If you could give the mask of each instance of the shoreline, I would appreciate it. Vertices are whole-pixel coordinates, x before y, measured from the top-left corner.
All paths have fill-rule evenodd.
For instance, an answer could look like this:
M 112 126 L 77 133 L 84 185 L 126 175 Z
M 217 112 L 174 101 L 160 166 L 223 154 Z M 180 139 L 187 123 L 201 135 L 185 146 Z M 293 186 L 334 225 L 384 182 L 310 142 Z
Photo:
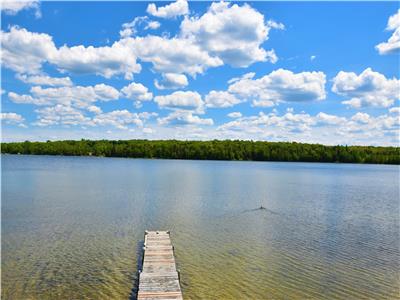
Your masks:
M 170 160 L 177 161 L 184 161 L 221 162 L 243 162 L 266 163 L 283 163 L 306 164 L 315 164 L 338 165 L 375 165 L 384 166 L 382 165 L 391 166 L 400 166 L 400 164 L 392 163 L 371 163 L 363 162 L 365 163 L 349 162 L 340 162 L 306 161 L 294 161 L 272 160 L 234 160 L 212 159 L 197 159 L 167 158 L 159 158 L 155 157 L 151 158 L 145 157 L 134 157 L 112 156 L 86 155 L 76 155 L 54 154 L 35 154 L 13 153 L 0 153 L 0 157 L 4 155 L 5 156 L 39 156 L 62 157 L 69 157 L 96 158 L 104 158 L 121 159 L 144 160 L 150 160 L 159 161 L 157 160 L 166 161 Z

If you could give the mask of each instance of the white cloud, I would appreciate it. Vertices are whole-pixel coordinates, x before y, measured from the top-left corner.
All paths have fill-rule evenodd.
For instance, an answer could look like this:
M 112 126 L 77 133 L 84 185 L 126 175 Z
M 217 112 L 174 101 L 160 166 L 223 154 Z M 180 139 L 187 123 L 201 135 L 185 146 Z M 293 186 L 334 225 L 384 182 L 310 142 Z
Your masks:
M 123 38 L 129 37 L 136 33 L 136 26 L 141 23 L 146 22 L 148 18 L 146 16 L 142 16 L 140 17 L 135 17 L 133 21 L 126 23 L 122 24 L 122 30 L 119 32 L 122 39 Z
M 0 8 L 1 6 L 1 11 L 9 15 L 15 15 L 22 10 L 33 9 L 35 10 L 35 17 L 40 19 L 41 15 L 39 1 L 40 0 L 13 0 L 15 1 L 2 0 L 1 3 Z
M 149 4 L 147 8 L 147 13 L 148 13 L 153 16 L 155 16 L 161 18 L 174 18 L 181 15 L 185 15 L 189 13 L 189 11 L 188 4 L 186 0 L 177 0 L 177 1 L 165 6 L 156 8 L 158 7 L 153 3 Z
M 183 74 L 171 73 L 165 73 L 161 75 L 163 78 L 161 82 L 160 81 L 159 83 L 157 79 L 155 79 L 154 83 L 157 89 L 175 89 L 187 87 L 188 83 L 187 77 Z
M 345 118 L 334 115 L 328 114 L 323 112 L 319 112 L 316 117 L 318 122 L 323 124 L 330 125 L 337 125 L 342 123 L 345 122 Z
M 197 110 L 201 110 L 204 103 L 199 93 L 190 91 L 177 91 L 171 94 L 162 96 L 156 96 L 154 99 L 157 104 L 161 107 L 174 108 L 181 108 Z
M 318 116 L 305 113 L 285 113 L 281 115 L 276 112 L 243 116 L 217 126 L 212 126 L 212 120 L 206 121 L 189 111 L 178 113 L 175 111 L 168 117 L 159 118 L 157 124 L 145 122 L 144 113 L 136 114 L 143 122 L 143 127 L 135 128 L 136 125 L 128 115 L 129 124 L 118 128 L 129 130 L 115 131 L 108 127 L 120 126 L 120 123 L 104 122 L 94 123 L 92 118 L 74 126 L 66 125 L 49 129 L 39 128 L 26 131 L 21 131 L 17 134 L 3 131 L 3 140 L 9 141 L 22 140 L 77 139 L 84 137 L 94 139 L 111 138 L 107 132 L 112 132 L 122 139 L 149 138 L 144 132 L 146 128 L 151 128 L 151 139 L 200 139 L 204 140 L 223 139 L 263 140 L 274 141 L 292 141 L 335 145 L 339 144 L 358 145 L 386 145 L 399 146 L 400 118 L 394 112 L 376 116 L 370 115 L 369 123 L 354 121 L 352 116 L 344 117 L 337 115 L 338 118 L 344 118 L 344 122 L 336 124 L 323 123 Z M 94 126 L 105 126 L 104 130 L 90 129 Z M 117 117 L 118 113 L 114 113 L 114 117 L 109 117 L 117 121 L 124 118 Z M 66 122 L 72 123 L 67 118 Z
M 138 37 L 129 41 L 135 50 L 136 55 L 143 61 L 152 63 L 155 70 L 164 73 L 185 73 L 194 76 L 203 73 L 207 68 L 220 66 L 224 63 L 218 58 L 210 56 L 207 52 L 202 50 L 196 45 L 194 45 L 190 40 L 175 38 L 169 39 L 165 37 L 153 36 L 149 36 L 143 37 Z
M 146 25 L 145 29 L 150 29 L 154 30 L 159 28 L 162 25 L 157 21 L 151 21 Z
M 65 71 L 76 74 L 94 74 L 109 78 L 115 75 L 124 74 L 126 79 L 133 79 L 133 73 L 139 73 L 141 69 L 140 65 L 136 63 L 136 57 L 133 50 L 127 42 L 128 41 L 123 39 L 114 43 L 112 46 L 98 47 L 94 47 L 92 46 L 86 47 L 82 45 L 78 46 L 69 47 L 65 45 L 58 49 L 55 56 L 50 58 L 49 62 L 56 65 L 61 71 Z
M 47 103 L 42 103 L 44 102 L 39 99 L 36 99 L 34 98 L 30 95 L 25 95 L 27 94 L 21 95 L 13 92 L 9 92 L 8 95 L 9 99 L 15 103 L 22 104 L 30 104 L 43 105 Z
M 366 124 L 370 122 L 370 116 L 366 113 L 358 112 L 350 118 L 352 119 L 350 120 L 354 120 L 353 121 L 362 123 Z
M 70 78 L 68 77 L 63 77 L 59 78 L 55 77 L 51 77 L 46 75 L 34 75 L 18 74 L 17 73 L 16 78 L 22 81 L 22 82 L 34 85 L 51 86 L 72 86 L 73 84 Z
M 94 105 L 90 105 L 92 106 L 87 107 L 87 110 L 92 113 L 96 114 L 100 114 L 102 113 L 102 109 L 99 107 Z
M 242 117 L 242 114 L 239 112 L 232 112 L 227 115 L 227 116 L 231 118 L 238 118 Z
M 310 56 L 310 60 L 313 61 L 316 57 L 317 56 L 314 55 Z
M 56 46 L 51 36 L 45 33 L 30 32 L 25 29 L 14 26 L 1 34 L 1 41 L 3 53 L 3 65 L 17 73 L 42 75 L 42 68 L 45 63 L 52 65 L 62 73 L 79 74 L 93 74 L 109 78 L 123 74 L 126 79 L 132 80 L 134 74 L 142 71 L 138 60 L 151 63 L 154 70 L 163 74 L 179 74 L 179 82 L 174 88 L 183 87 L 184 82 L 184 74 L 194 77 L 198 74 L 203 74 L 208 68 L 221 66 L 225 63 L 241 67 L 247 66 L 254 62 L 268 60 L 274 62 L 278 59 L 273 50 L 266 51 L 260 45 L 268 39 L 268 33 L 271 28 L 283 29 L 284 25 L 273 21 L 264 22 L 264 16 L 246 4 L 241 6 L 221 2 L 212 4 L 206 13 L 199 17 L 187 18 L 181 23 L 180 33 L 174 37 L 148 35 L 143 37 L 138 36 L 132 37 L 136 32 L 136 26 L 140 25 L 147 29 L 156 29 L 161 25 L 157 22 L 149 20 L 147 16 L 137 17 L 131 22 L 122 24 L 121 39 L 108 46 L 97 47 L 89 45 L 68 45 Z M 186 1 L 178 1 L 155 11 L 160 14 L 167 8 L 173 7 L 179 3 L 187 5 Z M 164 75 L 166 82 L 158 84 L 167 88 L 167 82 L 174 82 L 168 75 Z
M 213 125 L 213 120 L 210 118 L 199 118 L 201 117 L 194 115 L 191 111 L 187 111 L 179 110 L 171 113 L 167 117 L 158 119 L 159 124 L 164 125 Z
M 5 122 L 6 124 L 10 124 L 14 125 L 23 124 L 23 123 L 25 119 L 20 115 L 16 113 L 10 112 L 6 113 L 1 113 L 1 120 Z
M 368 68 L 358 75 L 353 72 L 348 72 L 340 71 L 333 80 L 333 84 L 332 91 L 350 99 L 342 102 L 342 103 L 355 108 L 359 108 L 367 106 L 382 107 L 390 107 L 394 102 L 400 98 L 399 92 L 400 88 L 400 80 L 395 78 L 391 79 L 387 79 L 384 75 L 374 71 L 370 68 Z
M 281 141 L 294 141 L 312 143 L 335 144 L 362 144 L 369 145 L 373 144 L 378 145 L 398 145 L 399 141 L 400 118 L 396 116 L 384 115 L 373 117 L 366 114 L 358 113 L 349 118 L 325 113 L 321 112 L 314 116 L 306 113 L 297 114 L 290 112 L 280 115 L 276 112 L 272 112 L 268 114 L 261 112 L 257 115 L 241 117 L 218 126 L 216 132 L 212 133 L 208 133 L 208 138 L 243 139 Z
M 51 57 L 55 56 L 57 50 L 53 42 L 52 37 L 46 34 L 32 33 L 23 28 L 21 29 L 15 26 L 11 27 L 9 32 L 5 32 L 1 31 L 1 37 L 0 35 L 2 50 L 2 64 L 6 67 L 20 73 L 26 73 L 33 74 L 39 72 L 43 63 Z
M 154 112 L 141 112 L 139 113 L 138 114 L 139 118 L 144 119 L 142 120 L 147 120 L 151 118 L 159 116 L 158 115 L 158 113 Z
M 272 21 L 265 23 L 263 15 L 248 5 L 246 4 L 240 6 L 236 4 L 232 5 L 226 2 L 213 2 L 205 14 L 200 17 L 185 18 L 181 25 L 181 37 L 192 40 L 207 52 L 220 58 L 226 63 L 236 67 L 246 67 L 255 62 L 262 61 L 269 61 L 273 63 L 277 61 L 277 57 L 273 50 L 265 51 L 260 45 L 267 40 L 270 28 L 284 28 L 283 24 L 279 24 Z
M 104 84 L 99 84 L 94 86 L 79 86 L 67 87 L 47 88 L 43 88 L 40 86 L 35 86 L 30 89 L 31 95 L 20 95 L 9 91 L 8 96 L 12 102 L 23 104 L 50 105 L 61 104 L 67 106 L 86 107 L 91 105 L 91 103 L 98 101 L 107 101 L 119 99 L 119 91 L 112 87 Z
M 217 130 L 225 132 L 233 131 L 238 132 L 250 133 L 255 134 L 253 133 L 261 134 L 264 128 L 268 128 L 272 130 L 283 130 L 289 134 L 294 133 L 302 133 L 307 132 L 311 130 L 311 126 L 315 125 L 319 121 L 315 118 L 314 118 L 308 114 L 303 113 L 299 114 L 294 114 L 289 112 L 282 116 L 279 116 L 275 113 L 266 114 L 260 111 L 259 115 L 255 116 L 245 117 L 231 121 L 220 126 L 219 126 Z
M 285 28 L 284 24 L 276 22 L 272 20 L 268 20 L 267 22 L 267 26 L 270 28 L 278 29 L 283 30 L 285 30 Z
M 114 111 L 97 115 L 93 118 L 92 122 L 97 125 L 106 126 L 113 126 L 119 129 L 128 129 L 128 125 L 135 125 L 141 127 L 143 126 L 143 122 L 137 113 L 132 113 L 127 110 L 116 110 Z
M 142 132 L 146 134 L 151 134 L 155 131 L 151 128 L 146 127 L 142 129 Z
M 148 101 L 152 100 L 153 96 L 154 95 L 150 92 L 149 92 L 147 87 L 140 83 L 135 83 L 133 82 L 126 86 L 121 89 L 122 93 L 128 98 L 133 100 L 142 101 Z
M 69 126 L 79 126 L 83 128 L 99 126 L 111 126 L 119 129 L 126 130 L 132 125 L 142 127 L 147 119 L 156 116 L 154 113 L 149 113 L 145 112 L 139 113 L 133 113 L 127 110 L 116 110 L 103 113 L 99 107 L 91 106 L 86 109 L 94 114 L 93 118 L 88 117 L 80 110 L 68 105 L 57 104 L 53 106 L 36 109 L 37 117 L 37 121 L 32 124 L 34 125 L 43 127 L 46 126 L 52 126 L 56 125 Z
M 229 86 L 228 91 L 240 98 L 245 99 L 253 99 L 253 106 L 272 106 L 281 101 L 288 102 L 303 102 L 323 100 L 326 96 L 325 89 L 326 77 L 323 72 L 308 72 L 294 73 L 288 70 L 278 69 L 258 79 L 252 79 L 254 73 L 250 73 L 251 76 L 244 76 L 241 80 L 236 80 Z
M 126 38 L 132 36 L 137 33 L 137 28 L 140 24 L 141 25 L 143 26 L 144 30 L 151 29 L 153 30 L 159 28 L 161 24 L 159 22 L 155 21 L 150 21 L 148 17 L 146 16 L 138 16 L 140 17 L 135 17 L 133 21 L 126 23 L 122 24 L 122 30 L 118 33 L 120 33 L 121 38 Z
M 59 48 L 56 47 L 51 36 L 44 33 L 32 33 L 23 28 L 12 26 L 9 32 L 1 32 L 2 58 L 3 65 L 19 73 L 36 74 L 41 72 L 42 65 L 46 62 L 56 66 L 61 72 L 69 72 L 75 74 L 96 74 L 109 78 L 115 75 L 124 74 L 126 78 L 131 79 L 133 74 L 140 72 L 141 66 L 136 63 L 136 57 L 130 43 L 125 40 L 121 40 L 115 43 L 110 47 L 77 46 L 69 47 L 65 45 Z
M 208 93 L 205 98 L 205 102 L 207 107 L 214 108 L 219 108 L 230 107 L 235 105 L 241 102 L 240 100 L 233 95 L 225 91 L 215 91 L 213 90 Z
M 94 74 L 109 78 L 113 76 L 123 74 L 128 79 L 132 79 L 134 73 L 140 73 L 141 67 L 136 60 L 138 55 L 142 61 L 152 63 L 155 70 L 164 73 L 185 73 L 192 76 L 203 73 L 207 68 L 220 66 L 224 63 L 217 57 L 213 57 L 189 40 L 176 38 L 169 39 L 165 37 L 151 36 L 121 39 L 110 46 L 98 47 L 78 45 L 70 47 L 66 45 L 59 48 L 56 47 L 51 36 L 43 33 L 32 33 L 23 28 L 14 27 L 10 27 L 10 32 L 2 32 L 1 38 L 3 65 L 19 73 L 36 74 L 40 73 L 43 64 L 47 62 L 53 65 L 61 71 L 76 74 Z
M 394 107 L 389 109 L 389 113 L 396 114 L 400 114 L 400 107 Z
M 387 42 L 384 42 L 379 44 L 375 47 L 381 55 L 393 53 L 398 53 L 400 50 L 400 9 L 399 9 L 396 14 L 393 15 L 389 18 L 386 30 L 393 31 L 394 31 L 392 35 Z
M 257 75 L 253 72 L 250 72 L 245 74 L 240 77 L 236 77 L 232 78 L 228 81 L 229 84 L 233 84 L 233 83 L 238 81 L 242 79 L 251 79 L 255 77 L 253 76 Z
M 67 126 L 72 125 L 87 125 L 91 118 L 85 117 L 83 113 L 76 109 L 72 107 L 67 105 L 58 104 L 53 106 L 37 109 L 35 111 L 38 115 L 38 120 L 32 124 L 38 126 L 67 125 Z

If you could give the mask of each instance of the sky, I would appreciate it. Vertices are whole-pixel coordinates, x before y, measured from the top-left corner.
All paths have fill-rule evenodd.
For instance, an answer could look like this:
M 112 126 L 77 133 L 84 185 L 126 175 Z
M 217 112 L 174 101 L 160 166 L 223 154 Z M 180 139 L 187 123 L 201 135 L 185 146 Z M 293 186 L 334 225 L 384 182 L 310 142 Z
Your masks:
M 400 40 L 400 11 L 398 2 L 189 2 L 182 0 L 171 2 L 40 2 L 36 1 L 6 2 L 2 0 L 1 15 L 1 95 L 2 141 L 34 141 L 76 139 L 169 139 L 192 140 L 231 139 L 358 145 L 399 145 L 400 121 L 400 91 L 399 68 Z

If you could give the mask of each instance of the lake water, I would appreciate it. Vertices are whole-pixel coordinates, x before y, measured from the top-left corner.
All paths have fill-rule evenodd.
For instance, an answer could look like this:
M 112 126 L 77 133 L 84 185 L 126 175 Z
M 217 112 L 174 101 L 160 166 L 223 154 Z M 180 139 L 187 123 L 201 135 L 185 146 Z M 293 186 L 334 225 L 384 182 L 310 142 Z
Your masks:
M 338 164 L 157 160 L 111 158 L 2 155 L 2 299 L 129 299 L 134 292 L 137 267 L 144 230 L 170 230 L 178 266 L 181 272 L 181 283 L 185 299 L 399 299 L 399 270 L 399 166 Z M 262 204 L 266 210 L 256 210 Z

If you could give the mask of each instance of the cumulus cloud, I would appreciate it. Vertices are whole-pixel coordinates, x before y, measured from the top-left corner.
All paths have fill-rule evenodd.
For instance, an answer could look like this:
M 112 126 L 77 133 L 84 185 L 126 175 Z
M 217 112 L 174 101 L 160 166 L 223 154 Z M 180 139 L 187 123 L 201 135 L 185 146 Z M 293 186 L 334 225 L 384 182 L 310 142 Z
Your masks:
M 280 29 L 280 30 L 284 30 L 285 28 L 284 24 L 277 22 L 276 22 L 273 20 L 268 20 L 267 23 L 266 23 L 269 28 Z
M 389 109 L 389 113 L 394 114 L 400 114 L 400 107 L 394 107 Z
M 147 13 L 148 13 L 153 16 L 155 16 L 161 18 L 174 18 L 181 15 L 185 15 L 189 13 L 189 9 L 188 4 L 186 0 L 177 0 L 177 1 L 165 6 L 157 8 L 156 4 L 152 3 L 148 5 L 147 9 Z
M 21 0 L 17 1 L 17 0 L 12 1 L 4 0 L 6 1 L 1 1 L 1 11 L 9 15 L 15 15 L 19 12 L 23 10 L 32 9 L 34 9 L 36 18 L 40 18 L 41 14 L 39 2 L 38 0 Z
M 9 99 L 15 103 L 20 104 L 30 104 L 43 105 L 47 103 L 43 103 L 40 99 L 36 99 L 31 96 L 32 95 L 23 94 L 23 95 L 15 93 L 16 92 L 9 92 L 8 95 Z
M 108 78 L 121 75 L 132 81 L 133 75 L 141 71 L 141 66 L 138 61 L 151 63 L 154 71 L 165 74 L 163 78 L 166 82 L 158 82 L 158 86 L 167 88 L 168 83 L 174 83 L 174 88 L 183 87 L 185 82 L 183 78 L 184 74 L 194 77 L 198 74 L 203 74 L 207 69 L 229 64 L 236 67 L 245 67 L 255 62 L 262 61 L 276 62 L 277 58 L 274 50 L 265 50 L 261 46 L 268 38 L 270 29 L 283 29 L 285 25 L 272 21 L 265 21 L 263 15 L 248 5 L 233 5 L 223 2 L 212 4 L 204 15 L 197 17 L 185 17 L 181 25 L 179 34 L 173 38 L 152 35 L 142 36 L 136 36 L 137 26 L 141 26 L 145 29 L 156 29 L 161 25 L 157 22 L 149 20 L 147 16 L 137 17 L 131 22 L 123 24 L 120 33 L 121 39 L 108 46 L 97 47 L 89 45 L 68 45 L 56 46 L 51 36 L 45 33 L 35 33 L 14 25 L 7 31 L 2 31 L 1 42 L 3 53 L 3 66 L 22 74 L 40 74 L 45 63 L 52 65 L 61 72 L 73 74 L 94 74 Z M 187 1 L 179 0 L 169 5 L 156 9 L 155 14 L 167 16 L 173 7 L 183 4 L 187 6 Z M 169 74 L 177 74 L 174 79 Z
M 131 36 L 135 33 L 136 33 L 136 26 L 141 23 L 145 22 L 149 19 L 148 18 L 147 16 L 143 16 L 139 17 L 135 17 L 133 21 L 126 23 L 122 24 L 122 30 L 119 32 L 121 37 L 124 38 Z
M 222 131 L 243 131 L 247 132 L 249 130 L 254 133 L 258 132 L 259 133 L 261 132 L 263 127 L 278 129 L 284 128 L 288 132 L 302 132 L 309 131 L 312 125 L 316 124 L 317 120 L 308 114 L 303 113 L 299 114 L 296 114 L 289 112 L 282 116 L 278 116 L 275 112 L 268 114 L 261 112 L 257 116 L 243 117 L 226 123 L 218 127 L 217 130 Z
M 345 118 L 334 115 L 329 114 L 322 112 L 321 112 L 317 114 L 316 118 L 319 123 L 330 125 L 337 125 L 342 123 L 345 122 Z
M 121 38 L 126 38 L 132 36 L 137 33 L 137 28 L 139 25 L 143 26 L 143 30 L 151 29 L 153 30 L 158 28 L 162 25 L 159 22 L 155 21 L 150 21 L 148 17 L 146 16 L 138 16 L 140 17 L 135 17 L 133 21 L 126 23 L 122 24 L 122 30 L 118 33 L 120 33 Z
M 212 108 L 219 108 L 230 107 L 235 105 L 241 102 L 240 100 L 233 95 L 225 91 L 215 91 L 213 90 L 206 95 L 205 100 L 206 106 Z
M 57 50 L 55 57 L 50 57 L 49 62 L 56 65 L 59 70 L 77 74 L 94 74 L 109 78 L 115 75 L 124 74 L 126 79 L 133 79 L 133 73 L 140 73 L 141 67 L 136 61 L 136 57 L 134 51 L 127 42 L 127 41 L 123 39 L 116 42 L 111 46 L 99 47 L 94 47 L 92 46 L 86 47 L 82 45 L 73 47 L 63 46 Z
M 126 110 L 116 110 L 111 112 L 99 114 L 94 117 L 92 121 L 94 125 L 109 126 L 113 126 L 119 129 L 128 129 L 128 125 L 132 124 L 141 127 L 143 126 L 143 122 L 137 113 L 133 113 Z
M 258 79 L 253 79 L 254 74 L 246 75 L 242 78 L 236 80 L 229 86 L 228 91 L 233 94 L 242 99 L 253 99 L 253 106 L 272 106 L 279 102 L 305 102 L 323 100 L 326 96 L 325 89 L 326 77 L 323 72 L 308 72 L 294 73 L 288 70 L 278 69 Z
M 19 73 L 35 74 L 40 73 L 43 64 L 46 62 L 56 66 L 61 72 L 69 72 L 75 74 L 96 74 L 109 78 L 115 75 L 124 74 L 127 79 L 132 78 L 133 74 L 140 72 L 141 66 L 136 63 L 136 57 L 130 44 L 125 40 L 121 40 L 115 43 L 110 47 L 77 46 L 69 47 L 65 45 L 59 48 L 56 47 L 51 36 L 44 33 L 35 33 L 27 31 L 26 29 L 13 26 L 9 32 L 1 32 L 2 58 L 3 65 Z
M 145 29 L 150 29 L 154 30 L 159 28 L 162 25 L 157 21 L 151 21 L 146 25 Z
M 87 110 L 92 113 L 97 114 L 98 114 L 102 113 L 102 109 L 100 107 L 93 105 L 92 105 L 88 107 L 87 106 Z
M 7 124 L 16 125 L 22 125 L 25 119 L 19 114 L 11 112 L 6 112 L 8 113 L 1 113 L 1 120 Z
M 201 110 L 204 104 L 200 94 L 196 92 L 188 91 L 177 91 L 171 94 L 162 96 L 156 96 L 154 99 L 157 104 L 161 107 L 172 108 L 181 108 L 195 110 Z
M 242 114 L 239 112 L 232 112 L 227 115 L 227 116 L 231 118 L 238 118 L 242 117 Z
M 30 89 L 30 95 L 26 94 L 22 95 L 9 91 L 8 96 L 10 100 L 16 103 L 23 104 L 48 105 L 54 105 L 59 104 L 80 107 L 86 107 L 97 101 L 107 101 L 119 99 L 119 91 L 113 87 L 103 84 L 99 84 L 94 86 L 77 86 L 67 87 L 47 88 L 43 88 L 40 86 L 35 86 Z
M 348 118 L 321 112 L 315 115 L 304 113 L 287 112 L 281 116 L 277 112 L 265 113 L 261 112 L 257 115 L 249 116 L 237 118 L 233 120 L 218 126 L 213 138 L 250 139 L 257 140 L 261 140 L 265 139 L 279 141 L 285 141 L 289 140 L 301 142 L 332 144 L 371 144 L 372 136 L 375 144 L 398 144 L 398 134 L 400 126 L 400 117 L 386 114 L 374 117 L 363 113 L 358 113 Z
M 5 32 L 1 31 L 1 37 L 0 35 L 2 50 L 2 64 L 6 67 L 20 73 L 28 73 L 30 74 L 39 72 L 44 62 L 56 54 L 56 49 L 51 36 L 43 33 L 33 33 L 26 30 L 25 28 L 11 27 L 9 32 Z
M 250 79 L 254 78 L 255 74 L 256 76 L 255 72 L 251 72 L 247 73 L 239 77 L 235 77 L 230 79 L 228 82 L 229 84 L 233 84 L 233 83 L 238 81 L 242 79 Z
M 141 66 L 137 62 L 138 56 L 142 61 L 152 63 L 155 70 L 164 73 L 185 73 L 192 76 L 203 73 L 207 68 L 220 66 L 224 63 L 219 58 L 211 56 L 205 51 L 187 39 L 171 38 L 152 36 L 129 38 L 124 38 L 116 42 L 112 46 L 96 47 L 90 46 L 86 47 L 82 45 L 69 47 L 65 45 L 59 48 L 56 47 L 51 36 L 43 33 L 33 33 L 15 26 L 10 28 L 10 32 L 2 32 L 1 38 L 3 65 L 19 73 L 36 74 L 40 73 L 43 64 L 47 62 L 53 65 L 61 71 L 76 74 L 94 74 L 109 78 L 116 75 L 123 74 L 126 79 L 132 79 L 133 74 L 141 72 Z
M 213 125 L 213 120 L 210 118 L 200 118 L 199 116 L 195 115 L 190 111 L 181 110 L 177 110 L 169 114 L 167 117 L 158 119 L 158 123 L 162 125 Z
M 68 105 L 58 104 L 57 105 L 36 109 L 37 117 L 37 121 L 32 124 L 34 125 L 43 127 L 46 126 L 53 126 L 57 125 L 68 126 L 80 126 L 84 128 L 88 126 L 93 127 L 97 126 L 114 127 L 123 130 L 128 129 L 131 125 L 139 127 L 143 127 L 144 123 L 150 118 L 156 116 L 156 114 L 144 112 L 140 113 L 133 113 L 127 110 L 116 110 L 108 112 L 102 112 L 101 109 L 95 106 L 90 106 L 86 109 L 94 114 L 92 118 L 85 115 L 83 111 Z
M 130 99 L 140 101 L 148 101 L 152 100 L 153 96 L 154 95 L 150 92 L 149 92 L 147 87 L 140 83 L 136 83 L 134 82 L 129 84 L 129 85 L 122 88 L 121 91 L 123 95 Z
M 145 37 L 138 37 L 135 39 L 129 40 L 138 57 L 143 61 L 152 63 L 155 70 L 164 73 L 185 73 L 194 76 L 203 73 L 208 67 L 216 67 L 222 65 L 223 63 L 219 58 L 210 56 L 207 52 L 203 50 L 198 46 L 193 44 L 190 40 L 177 38 L 169 39 L 165 37 L 153 36 L 147 36 Z
M 342 103 L 355 108 L 359 108 L 367 106 L 382 107 L 390 107 L 394 102 L 400 98 L 399 92 L 400 88 L 400 80 L 396 79 L 397 78 L 388 79 L 382 74 L 373 71 L 371 68 L 367 68 L 359 75 L 353 72 L 348 72 L 340 71 L 333 80 L 333 84 L 332 91 L 349 99 L 342 102 Z
M 22 82 L 34 85 L 49 86 L 72 86 L 73 84 L 70 78 L 68 77 L 52 77 L 45 75 L 34 75 L 18 74 L 17 73 L 16 78 L 22 81 Z
M 163 78 L 161 82 L 160 81 L 159 83 L 157 79 L 155 79 L 154 83 L 157 89 L 163 90 L 164 89 L 176 89 L 185 87 L 189 84 L 188 83 L 187 77 L 183 74 L 171 73 L 166 73 L 162 74 Z
M 272 21 L 266 23 L 262 14 L 246 4 L 240 6 L 236 4 L 232 5 L 226 2 L 212 3 L 206 13 L 200 17 L 185 18 L 181 25 L 181 36 L 188 39 L 192 40 L 206 51 L 222 59 L 224 62 L 236 67 L 246 67 L 255 62 L 262 61 L 269 61 L 274 63 L 278 60 L 274 50 L 266 51 L 260 45 L 268 39 L 269 29 L 274 28 L 282 29 L 285 26 Z
M 91 119 L 83 115 L 83 113 L 76 109 L 68 105 L 56 104 L 56 105 L 48 107 L 37 109 L 35 111 L 37 114 L 38 120 L 32 124 L 34 125 L 44 127 L 44 126 L 63 125 L 87 125 Z
M 376 45 L 376 48 L 381 55 L 393 53 L 398 53 L 400 50 L 400 8 L 395 15 L 390 16 L 386 29 L 386 30 L 390 31 L 394 31 L 392 35 L 387 42 L 379 43 L 381 44 Z
M 353 121 L 366 124 L 370 122 L 370 118 L 369 114 L 360 112 L 358 112 L 350 118 L 352 119 L 350 120 L 354 120 Z

